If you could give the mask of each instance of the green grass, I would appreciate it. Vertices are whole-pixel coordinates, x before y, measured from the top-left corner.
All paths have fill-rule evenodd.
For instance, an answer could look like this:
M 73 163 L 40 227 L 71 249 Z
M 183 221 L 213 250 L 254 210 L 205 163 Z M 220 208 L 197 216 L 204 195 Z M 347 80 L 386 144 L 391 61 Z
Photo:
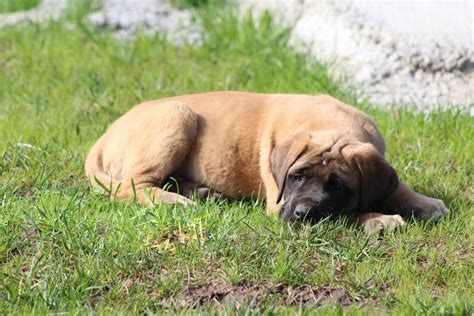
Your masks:
M 326 67 L 293 52 L 287 45 L 288 32 L 271 27 L 268 15 L 257 24 L 248 18 L 241 22 L 224 9 L 202 13 L 206 36 L 202 48 L 176 47 L 160 38 L 140 36 L 130 43 L 119 43 L 108 35 L 95 33 L 81 22 L 90 5 L 83 5 L 70 12 L 67 19 L 43 27 L 32 25 L 1 30 L 0 39 L 0 313 L 96 312 L 107 313 L 189 312 L 183 304 L 200 298 L 194 287 L 248 287 L 247 295 L 269 288 L 256 304 L 249 301 L 241 304 L 238 313 L 293 312 L 314 313 L 316 306 L 297 302 L 305 297 L 295 297 L 303 285 L 310 285 L 315 293 L 334 288 L 343 289 L 344 300 L 326 303 L 317 310 L 324 314 L 362 314 L 364 310 L 372 313 L 421 314 L 472 314 L 474 305 L 473 272 L 474 228 L 473 185 L 474 127 L 472 118 L 455 112 L 437 112 L 430 115 L 416 114 L 406 110 L 381 110 L 356 99 L 327 73 Z M 364 109 L 378 124 L 388 143 L 388 158 L 406 183 L 423 193 L 443 198 L 452 212 L 436 226 L 414 221 L 404 229 L 375 240 L 341 222 L 326 221 L 313 227 L 293 228 L 266 215 L 260 202 L 203 202 L 195 209 L 162 205 L 149 209 L 141 206 L 113 203 L 91 191 L 83 173 L 84 158 L 89 148 L 112 121 L 136 103 L 168 96 L 202 91 L 231 89 L 263 92 L 328 93 Z M 234 313 L 232 299 L 226 299 L 220 304 L 211 304 L 201 297 L 205 306 L 194 311 Z M 71 22 L 77 27 L 73 31 L 64 26 Z
M 27 10 L 31 9 L 37 6 L 40 2 L 40 0 L 0 0 L 0 14 L 5 13 Z

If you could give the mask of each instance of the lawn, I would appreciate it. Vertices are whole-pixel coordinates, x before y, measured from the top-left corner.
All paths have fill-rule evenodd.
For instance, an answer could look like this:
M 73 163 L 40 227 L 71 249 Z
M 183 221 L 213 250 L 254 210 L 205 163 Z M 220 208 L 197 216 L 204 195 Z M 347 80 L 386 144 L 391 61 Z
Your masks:
M 26 10 L 33 8 L 39 4 L 40 0 L 0 0 L 0 14 L 19 11 Z
M 221 312 L 236 313 L 289 313 L 356 314 L 371 313 L 471 315 L 474 311 L 474 184 L 474 119 L 457 111 L 417 114 L 401 108 L 382 109 L 352 96 L 343 83 L 332 79 L 325 66 L 294 52 L 288 45 L 288 31 L 270 26 L 269 15 L 256 22 L 249 18 L 240 20 L 227 8 L 197 9 L 205 35 L 202 47 L 176 47 L 162 37 L 139 36 L 131 42 L 119 42 L 109 35 L 96 32 L 84 22 L 84 15 L 96 5 L 83 1 L 70 10 L 66 18 L 46 26 L 30 25 L 0 30 L 0 313 L 98 312 L 103 313 Z M 388 147 L 387 158 L 398 171 L 400 178 L 420 192 L 442 198 L 451 210 L 450 216 L 435 224 L 411 221 L 406 227 L 379 238 L 371 237 L 339 220 L 326 220 L 314 226 L 292 227 L 266 215 L 262 201 L 202 201 L 196 209 L 157 204 L 154 208 L 111 202 L 91 190 L 83 172 L 84 157 L 90 147 L 112 121 L 132 106 L 145 100 L 211 90 L 239 90 L 263 92 L 328 93 L 364 110 L 376 121 L 386 139 Z

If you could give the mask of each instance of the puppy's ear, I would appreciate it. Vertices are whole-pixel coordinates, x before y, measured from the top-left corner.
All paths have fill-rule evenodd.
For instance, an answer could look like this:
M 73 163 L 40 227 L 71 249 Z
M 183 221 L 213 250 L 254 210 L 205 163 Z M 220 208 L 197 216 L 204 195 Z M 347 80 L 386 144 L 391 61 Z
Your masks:
M 398 185 L 399 181 L 396 171 L 391 167 L 380 153 L 376 149 L 373 145 L 365 143 L 347 145 L 343 148 L 342 153 L 345 160 L 349 162 L 358 169 L 360 176 L 359 207 L 360 211 L 365 211 L 375 204 L 384 200 L 390 196 L 394 192 Z
M 286 184 L 286 180 L 288 172 L 291 167 L 303 153 L 307 150 L 308 146 L 309 136 L 300 134 L 288 140 L 282 144 L 275 147 L 271 153 L 270 162 L 271 170 L 278 187 L 278 195 L 276 203 L 278 204 L 281 201 Z

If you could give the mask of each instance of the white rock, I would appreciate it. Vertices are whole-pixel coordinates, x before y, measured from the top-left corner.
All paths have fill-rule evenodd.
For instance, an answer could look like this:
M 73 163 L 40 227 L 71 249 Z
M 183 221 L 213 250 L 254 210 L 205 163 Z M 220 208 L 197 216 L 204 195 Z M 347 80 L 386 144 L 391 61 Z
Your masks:
M 409 2 L 374 2 L 362 0 L 314 1 L 280 0 L 276 1 L 245 0 L 246 5 L 255 4 L 259 9 L 252 13 L 257 14 L 268 8 L 284 25 L 293 25 L 291 44 L 301 47 L 309 47 L 312 55 L 325 62 L 332 62 L 330 71 L 337 76 L 345 75 L 349 77 L 349 81 L 357 83 L 356 95 L 366 95 L 374 104 L 387 105 L 402 102 L 419 109 L 431 110 L 436 108 L 439 99 L 450 100 L 449 105 L 466 109 L 470 104 L 474 104 L 474 48 L 464 49 L 436 36 L 416 36 L 412 26 L 406 29 L 411 31 L 403 34 L 394 32 L 380 21 L 371 20 L 375 15 L 366 16 L 358 11 L 360 5 L 381 7 L 380 15 L 388 14 L 401 21 L 406 17 L 394 16 L 390 10 L 382 10 L 391 6 L 408 5 L 418 9 L 422 7 L 431 12 L 438 10 L 438 6 L 445 6 L 437 2 L 433 7 L 421 3 Z M 457 6 L 446 6 L 443 10 L 459 10 Z M 445 72 L 447 59 L 450 63 L 449 68 L 453 73 Z M 302 14 L 285 14 L 293 11 L 293 6 Z M 439 18 L 459 18 L 455 15 L 447 16 L 443 15 Z M 418 18 L 422 20 L 426 18 L 424 10 Z M 460 80 L 449 80 L 452 74 Z M 459 58 L 468 55 L 468 61 Z M 441 106 L 446 106 L 448 102 L 443 102 Z M 464 72 L 456 71 L 463 67 Z

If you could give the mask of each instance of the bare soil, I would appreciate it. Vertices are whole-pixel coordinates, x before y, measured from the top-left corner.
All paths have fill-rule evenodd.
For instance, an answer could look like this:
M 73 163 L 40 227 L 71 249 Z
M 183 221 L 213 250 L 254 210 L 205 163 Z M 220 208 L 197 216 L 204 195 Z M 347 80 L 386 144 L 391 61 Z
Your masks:
M 275 300 L 288 305 L 308 305 L 317 307 L 329 304 L 340 304 L 343 306 L 347 306 L 356 301 L 347 290 L 341 287 L 315 287 L 310 285 L 294 286 L 279 283 L 265 282 L 254 284 L 245 283 L 239 284 L 233 284 L 220 281 L 213 281 L 201 286 L 185 289 L 178 297 L 176 301 L 179 306 L 192 308 L 207 307 L 218 305 L 228 304 L 236 308 L 243 306 L 255 307 L 267 299 Z

